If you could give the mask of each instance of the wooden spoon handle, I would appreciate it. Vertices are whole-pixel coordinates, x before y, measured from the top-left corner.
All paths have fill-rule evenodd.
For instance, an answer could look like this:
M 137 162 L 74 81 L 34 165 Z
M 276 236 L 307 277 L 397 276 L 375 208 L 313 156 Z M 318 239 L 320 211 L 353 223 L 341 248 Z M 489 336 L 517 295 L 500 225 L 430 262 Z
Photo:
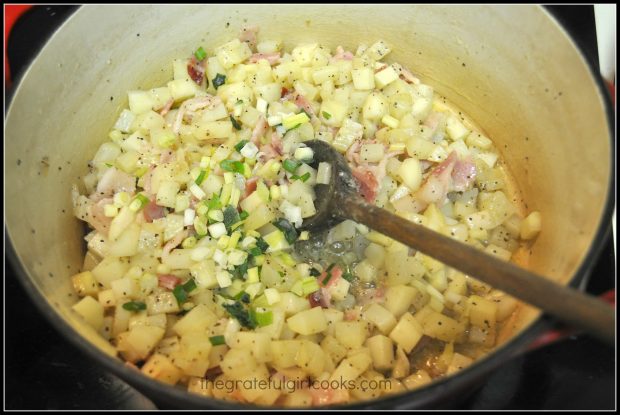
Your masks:
M 356 197 L 347 197 L 338 204 L 344 208 L 339 213 L 343 216 L 365 225 L 428 255 L 452 267 L 545 311 L 563 321 L 588 332 L 607 343 L 613 345 L 615 337 L 615 324 L 614 309 L 602 301 L 574 289 L 560 285 L 508 262 L 498 259 L 475 248 L 393 214 L 385 210 L 366 203 Z

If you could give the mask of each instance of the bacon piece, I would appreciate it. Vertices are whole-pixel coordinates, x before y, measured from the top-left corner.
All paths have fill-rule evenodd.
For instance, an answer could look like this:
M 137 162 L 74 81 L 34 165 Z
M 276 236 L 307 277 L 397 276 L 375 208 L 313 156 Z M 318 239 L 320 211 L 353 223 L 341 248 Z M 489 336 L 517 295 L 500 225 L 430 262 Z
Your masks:
M 255 49 L 256 44 L 257 40 L 257 34 L 259 30 L 258 26 L 253 25 L 251 26 L 247 26 L 242 29 L 239 36 L 240 41 L 248 43 L 248 45 L 251 49 Z
M 338 46 L 336 49 L 336 54 L 332 57 L 331 61 L 334 62 L 332 61 L 344 60 L 349 61 L 353 60 L 354 56 L 350 51 L 346 51 L 341 47 L 343 46 Z
M 98 184 L 95 192 L 89 197 L 96 202 L 104 198 L 113 196 L 115 193 L 123 191 L 133 194 L 136 189 L 136 181 L 134 177 L 111 166 L 103 175 Z
M 263 59 L 268 61 L 271 66 L 272 66 L 278 63 L 281 57 L 279 52 L 273 52 L 271 53 L 256 53 L 251 56 L 250 55 L 249 62 L 252 63 L 256 63 L 261 60 Z
M 174 101 L 173 97 L 172 99 L 171 97 L 166 103 L 164 107 L 161 109 L 159 113 L 162 117 L 166 115 L 170 110 L 173 105 Z
M 448 158 L 436 166 L 431 172 L 419 190 L 416 194 L 417 198 L 427 203 L 436 203 L 443 204 L 448 193 L 452 191 L 463 191 L 470 187 L 476 176 L 476 169 L 475 165 L 470 159 L 461 161 L 453 150 L 448 157 Z
M 166 259 L 171 251 L 182 243 L 182 241 L 186 238 L 188 234 L 188 230 L 183 230 L 176 235 L 165 244 L 162 251 L 162 257 L 161 255 L 162 261 Z
M 158 205 L 152 200 L 143 208 L 143 215 L 146 222 L 151 223 L 155 220 L 161 218 L 165 216 L 166 212 L 165 208 Z
M 374 202 L 377 194 L 378 188 L 378 183 L 377 179 L 373 173 L 366 167 L 362 166 L 358 166 L 357 168 L 351 170 L 354 177 L 357 181 L 360 187 L 360 192 L 366 201 L 370 203 Z
M 401 68 L 400 74 L 399 77 L 408 83 L 417 85 L 421 82 L 419 78 L 415 77 L 410 71 L 405 68 Z
M 256 190 L 258 178 L 256 177 L 252 177 L 246 181 L 245 186 L 244 194 L 241 196 L 240 200 L 242 200 L 246 198 Z
M 319 306 L 323 308 L 331 308 L 331 295 L 328 290 L 323 286 L 321 289 L 312 293 L 307 296 L 311 307 L 312 308 Z
M 467 190 L 471 185 L 475 179 L 477 173 L 476 166 L 471 159 L 461 160 L 463 159 L 459 159 L 455 162 L 452 174 L 452 190 L 460 192 Z
M 339 278 L 341 278 L 343 271 L 339 266 L 335 265 L 331 269 L 328 276 L 327 271 L 323 271 L 318 278 L 319 285 L 323 287 L 329 287 L 335 284 Z
M 211 95 L 207 95 L 186 100 L 181 105 L 178 112 L 174 123 L 172 129 L 175 134 L 178 134 L 182 124 L 183 120 L 186 115 L 192 116 L 195 115 L 195 112 L 201 109 L 206 108 L 212 108 L 222 102 L 221 101 L 220 98 Z
M 344 388 L 339 388 L 335 389 L 329 388 L 318 388 L 312 387 L 308 389 L 312 398 L 312 404 L 315 406 L 320 406 L 340 403 L 344 403 L 349 401 L 349 393 L 348 389 Z
M 181 278 L 178 277 L 174 275 L 168 274 L 159 274 L 157 275 L 158 279 L 158 286 L 164 288 L 171 290 L 173 290 L 177 285 L 181 284 Z
M 296 94 L 294 103 L 300 108 L 304 110 L 310 117 L 313 122 L 316 118 L 317 118 L 313 108 L 309 101 L 302 95 L 300 94 Z
M 193 81 L 201 86 L 204 79 L 205 71 L 204 65 L 206 61 L 200 61 L 194 56 L 192 56 L 187 65 L 187 70 L 188 74 Z
M 262 138 L 267 131 L 269 127 L 269 126 L 264 116 L 261 115 L 257 123 L 252 132 L 251 136 L 250 141 L 256 145 L 260 144 L 260 138 Z
M 160 158 L 160 163 L 164 164 L 174 162 L 176 158 L 176 154 L 174 151 L 170 150 L 165 150 L 161 153 Z
M 98 232 L 105 236 L 107 236 L 113 218 L 105 216 L 104 211 L 104 206 L 107 204 L 113 204 L 113 198 L 104 198 L 95 203 L 91 204 L 86 220 L 88 224 Z

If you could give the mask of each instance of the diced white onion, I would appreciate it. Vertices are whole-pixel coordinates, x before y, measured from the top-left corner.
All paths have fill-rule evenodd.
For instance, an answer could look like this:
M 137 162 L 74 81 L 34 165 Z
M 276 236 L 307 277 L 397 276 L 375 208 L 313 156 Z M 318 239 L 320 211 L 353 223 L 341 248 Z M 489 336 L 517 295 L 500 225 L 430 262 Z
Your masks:
M 241 149 L 240 154 L 246 158 L 254 158 L 258 152 L 259 150 L 257 146 L 253 143 L 249 142 Z
M 324 162 L 320 162 L 318 166 L 317 175 L 316 180 L 317 184 L 329 184 L 331 181 L 332 171 L 332 167 L 330 163 Z
M 114 126 L 114 128 L 121 131 L 125 133 L 130 132 L 130 129 L 135 119 L 135 115 L 131 111 L 124 109 L 119 116 Z
M 184 224 L 185 226 L 189 226 L 193 224 L 195 217 L 195 210 L 191 209 L 186 209 L 184 212 Z
M 219 223 L 213 224 L 208 227 L 209 232 L 212 237 L 217 239 L 218 238 L 219 238 L 227 233 L 225 224 L 221 222 Z

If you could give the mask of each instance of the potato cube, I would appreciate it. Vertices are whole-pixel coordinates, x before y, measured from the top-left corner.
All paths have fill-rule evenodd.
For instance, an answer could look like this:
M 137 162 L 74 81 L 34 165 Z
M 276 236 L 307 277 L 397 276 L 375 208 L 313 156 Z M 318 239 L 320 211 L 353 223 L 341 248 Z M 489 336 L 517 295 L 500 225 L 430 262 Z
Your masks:
M 363 322 L 355 321 L 341 321 L 334 324 L 334 335 L 338 342 L 349 349 L 357 349 L 361 347 L 367 336 L 365 324 Z
M 173 327 L 173 329 L 178 335 L 183 336 L 189 333 L 196 332 L 204 332 L 217 321 L 217 316 L 211 311 L 207 305 L 199 304 L 180 319 Z
M 368 339 L 366 343 L 370 351 L 374 368 L 378 370 L 386 370 L 391 368 L 394 363 L 394 347 L 391 339 L 383 335 L 377 335 Z
M 268 362 L 272 360 L 271 347 L 271 340 L 269 335 L 265 333 L 247 332 L 239 332 L 234 335 L 230 345 L 231 348 L 237 348 L 248 349 L 255 360 L 259 363 Z
M 174 386 L 180 379 L 183 373 L 176 367 L 174 365 L 169 358 L 161 354 L 153 354 L 141 368 L 142 373 L 149 377 Z
M 72 309 L 80 315 L 91 326 L 98 331 L 102 328 L 103 324 L 104 314 L 104 309 L 102 305 L 96 300 L 92 297 L 89 296 L 85 297 L 76 304 L 72 306 Z
M 532 239 L 539 233 L 542 227 L 542 219 L 540 212 L 536 211 L 531 213 L 521 222 L 520 235 L 521 239 L 526 239 L 524 240 Z
M 438 312 L 430 310 L 421 322 L 422 324 L 424 334 L 437 339 L 447 342 L 453 342 L 459 340 L 464 335 L 465 327 L 455 320 Z
M 405 313 L 394 328 L 390 333 L 389 337 L 393 340 L 408 353 L 414 348 L 424 334 L 422 325 L 409 313 Z
M 301 345 L 301 341 L 297 340 L 276 340 L 278 341 L 271 341 L 272 364 L 279 369 L 285 369 L 296 365 L 296 357 Z
M 409 308 L 413 302 L 418 291 L 416 288 L 404 285 L 396 285 L 387 288 L 385 295 L 386 300 L 385 303 L 385 308 L 393 314 L 397 318 L 403 315 Z
M 73 276 L 72 279 L 73 286 L 78 295 L 82 297 L 87 296 L 95 296 L 99 291 L 98 285 L 93 275 L 90 271 L 86 271 Z
M 389 334 L 392 329 L 396 326 L 397 322 L 393 314 L 385 308 L 377 303 L 373 303 L 364 311 L 363 316 L 365 320 L 369 321 L 375 325 L 383 334 Z
M 290 329 L 295 332 L 304 335 L 308 335 L 323 332 L 327 327 L 327 321 L 321 307 L 315 307 L 308 310 L 302 311 L 287 319 L 287 324 Z

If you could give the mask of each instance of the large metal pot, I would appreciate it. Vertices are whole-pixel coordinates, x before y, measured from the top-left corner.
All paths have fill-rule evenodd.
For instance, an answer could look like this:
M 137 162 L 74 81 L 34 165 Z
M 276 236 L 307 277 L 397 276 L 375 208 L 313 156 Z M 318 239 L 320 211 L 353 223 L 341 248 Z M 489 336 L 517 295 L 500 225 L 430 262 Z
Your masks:
M 48 42 L 17 86 L 5 121 L 6 145 L 6 231 L 9 242 L 9 257 L 34 300 L 62 333 L 106 368 L 158 400 L 185 407 L 233 407 L 225 403 L 187 394 L 184 390 L 157 383 L 126 367 L 114 354 L 113 348 L 69 310 L 74 301 L 69 276 L 80 269 L 83 253 L 83 227 L 71 214 L 70 188 L 87 170 L 87 164 L 126 101 L 126 90 L 159 85 L 171 76 L 170 59 L 189 54 L 198 43 L 211 48 L 234 36 L 245 23 L 259 24 L 263 36 L 282 39 L 287 47 L 307 40 L 352 48 L 359 43 L 381 38 L 396 46 L 393 58 L 404 64 L 472 117 L 497 144 L 529 209 L 542 211 L 545 228 L 532 248 L 529 268 L 562 284 L 577 284 L 589 271 L 601 247 L 613 207 L 613 147 L 611 139 L 611 114 L 600 82 L 564 31 L 540 6 L 495 6 L 257 5 L 193 6 L 86 6 L 77 11 Z M 368 407 L 422 407 L 435 405 L 472 387 L 489 372 L 520 351 L 535 334 L 540 312 L 524 306 L 514 327 L 514 337 L 489 356 L 461 372 L 416 391 L 360 405 Z

